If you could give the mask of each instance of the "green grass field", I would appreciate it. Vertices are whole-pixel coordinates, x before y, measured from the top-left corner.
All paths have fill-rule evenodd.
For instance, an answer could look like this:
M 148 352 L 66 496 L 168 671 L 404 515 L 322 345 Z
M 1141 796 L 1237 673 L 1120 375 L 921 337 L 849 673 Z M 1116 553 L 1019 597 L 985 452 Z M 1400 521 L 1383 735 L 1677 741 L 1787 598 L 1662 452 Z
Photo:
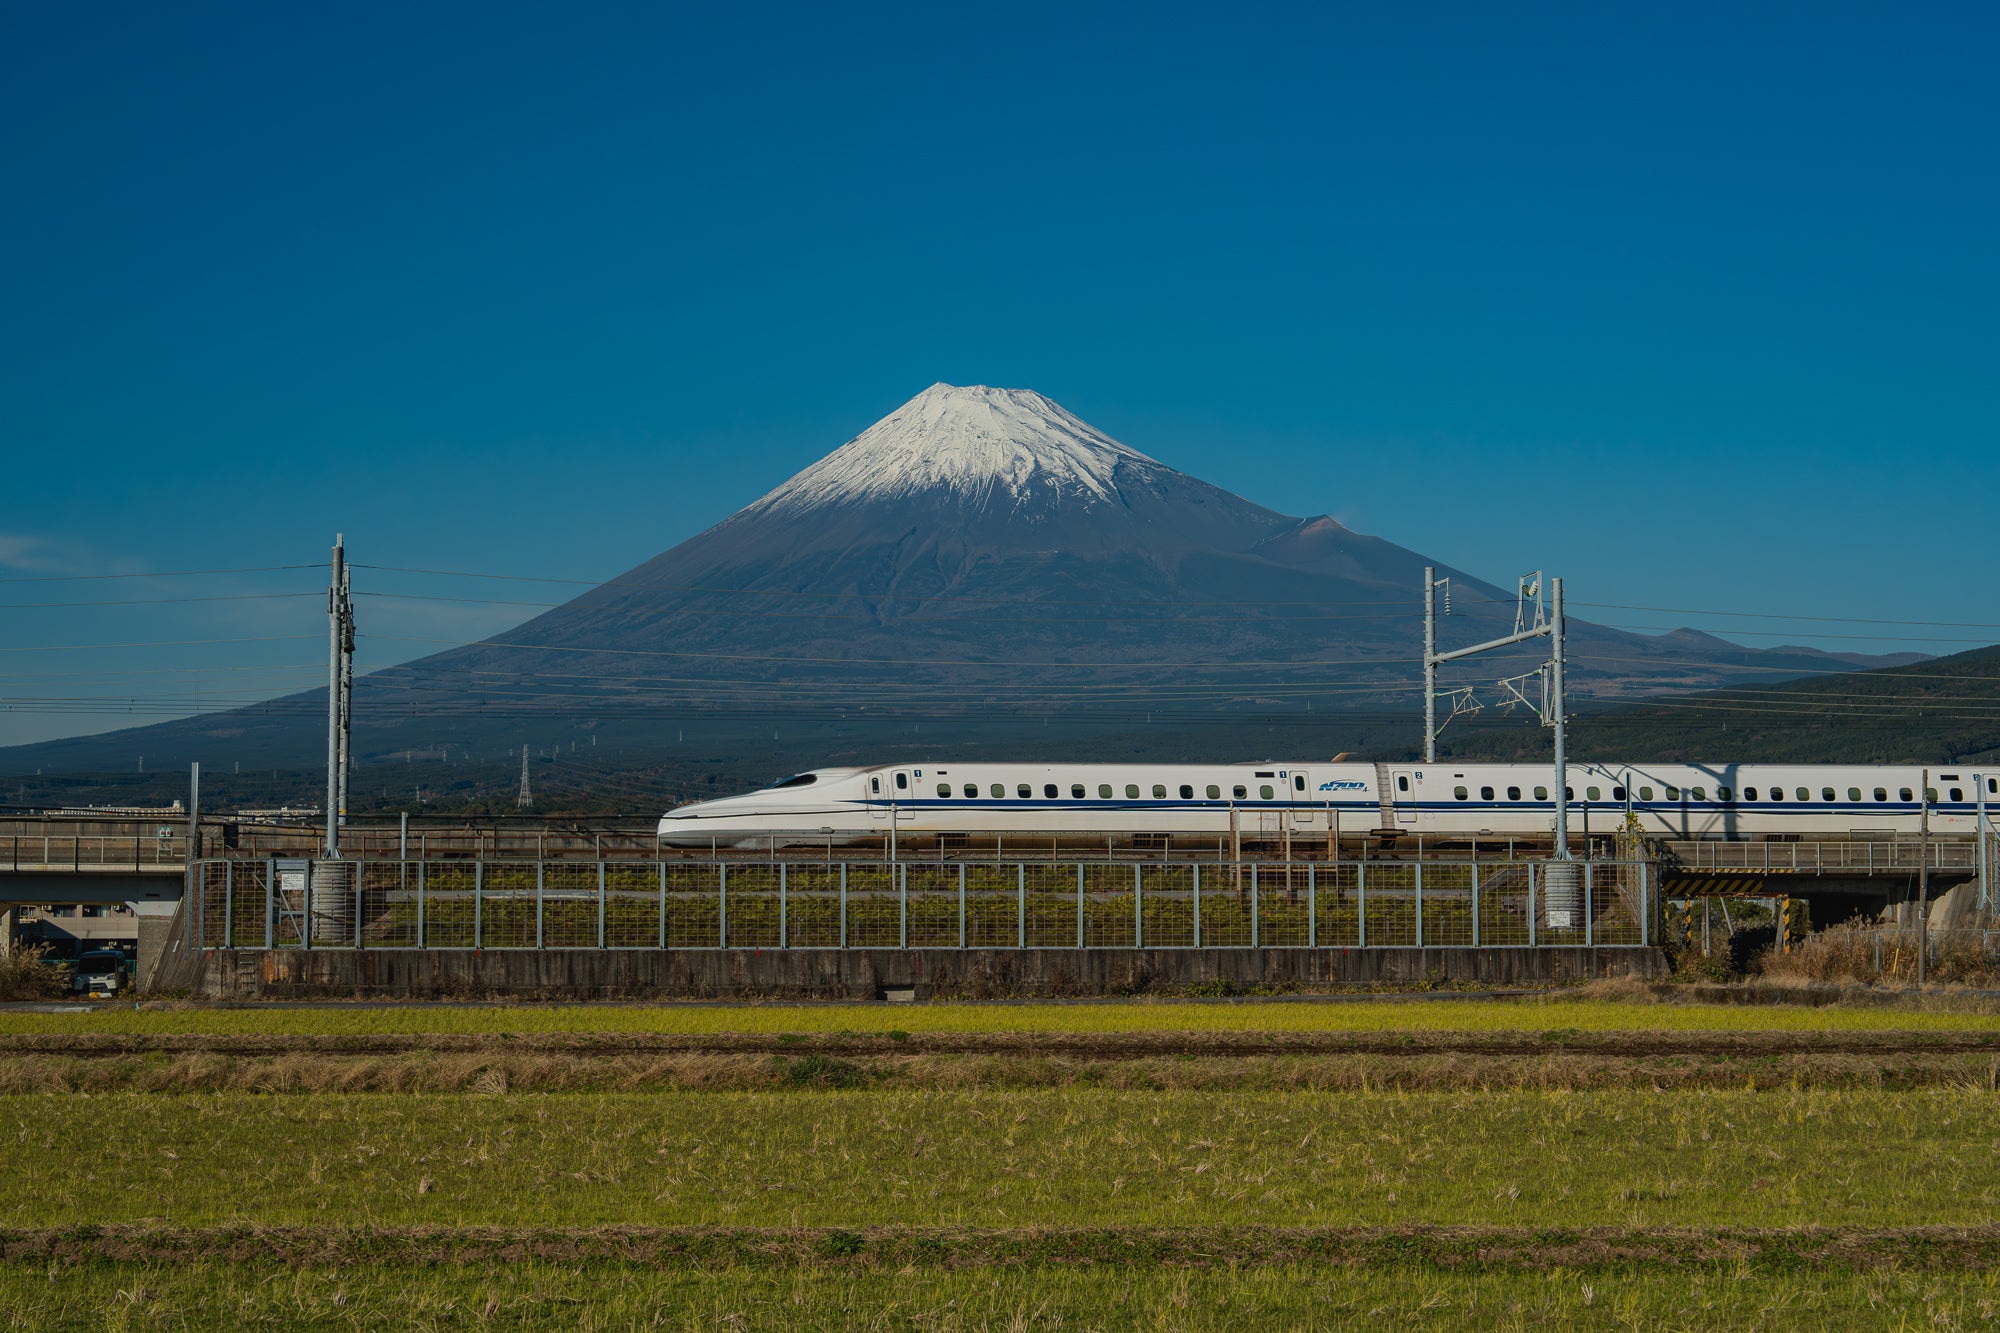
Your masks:
M 1828 1226 L 1977 1225 L 2000 1212 L 2000 1097 L 1981 1091 L 1654 1094 L 1649 1092 L 1412 1094 L 1058 1091 L 832 1091 L 474 1096 L 212 1094 L 0 1099 L 1 1226 L 56 1227 L 77 1223 L 597 1226 L 1375 1226 L 1404 1224 L 1750 1226 L 1790 1219 Z
M 1155 1002 L 883 1005 L 878 1004 L 367 1006 L 337 1008 L 139 1009 L 124 1007 L 57 1013 L 0 1013 L 0 1035 L 93 1033 L 143 1035 L 202 1034 L 364 1035 L 405 1034 L 657 1033 L 661 1034 L 907 1032 L 988 1033 L 1520 1031 L 1902 1031 L 1931 1032 L 2000 1031 L 2000 1013 L 1960 1009 L 1929 1011 L 1894 1008 L 1693 1005 L 1572 999 L 1489 1001 Z
M 1231 1330 L 1352 1329 L 1628 1329 L 1899 1330 L 1984 1327 L 2000 1313 L 2000 1278 L 1992 1273 L 1750 1273 L 1725 1265 L 1666 1270 L 1453 1273 L 1429 1269 L 1328 1270 L 1320 1267 L 1252 1269 L 1234 1273 L 1019 1269 L 978 1272 L 837 1273 L 733 1269 L 706 1273 L 656 1270 L 643 1265 L 520 1263 L 491 1268 L 102 1263 L 64 1269 L 0 1264 L 0 1308 L 19 1315 L 16 1326 L 55 1330 L 213 1327 L 306 1328 L 763 1330 L 958 1333 L 1039 1329 Z
M 1940 1036 L 2000 1030 L 2000 1018 L 1963 1009 L 1724 1007 L 1566 998 L 1535 1001 L 162 1009 L 0 1014 L 0 1035 L 473 1037 L 370 1055 L 124 1046 L 93 1057 L 46 1046 L 1 1055 L 0 1152 L 0 1312 L 13 1326 L 53 1328 L 337 1327 L 762 1329 L 1710 1328 L 1806 1329 L 1968 1327 L 2000 1319 L 2000 1100 L 1986 1047 L 1929 1055 Z M 1387 1033 L 1358 1054 L 1195 1056 L 1107 1054 L 1085 1074 L 1038 1056 L 856 1054 L 850 1063 L 779 1035 Z M 1824 1057 L 1829 1076 L 1931 1062 L 1935 1078 L 1874 1087 L 1801 1085 L 1803 1064 L 1757 1034 L 1876 1033 Z M 1398 1036 L 1540 1033 L 1556 1039 L 1514 1056 L 1401 1054 Z M 619 1036 L 762 1034 L 757 1049 L 631 1054 Z M 1648 1057 L 1637 1039 L 1565 1040 L 1562 1034 L 1719 1033 Z M 1431 1090 L 1385 1091 L 1378 1079 L 1429 1062 L 1457 1072 Z M 401 1083 L 434 1064 L 457 1082 L 423 1093 Z M 1713 1063 L 1724 1085 L 1672 1086 Z M 828 1078 L 790 1079 L 808 1061 Z

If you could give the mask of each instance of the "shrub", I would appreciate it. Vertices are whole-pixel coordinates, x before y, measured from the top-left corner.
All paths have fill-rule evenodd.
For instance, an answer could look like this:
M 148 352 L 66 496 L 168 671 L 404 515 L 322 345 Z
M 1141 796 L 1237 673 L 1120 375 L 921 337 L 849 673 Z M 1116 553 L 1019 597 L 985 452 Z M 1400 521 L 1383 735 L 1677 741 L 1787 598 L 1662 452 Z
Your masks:
M 0 1000 L 14 1001 L 61 998 L 68 992 L 65 975 L 47 961 L 48 947 L 38 944 L 16 945 L 10 954 L 0 960 Z

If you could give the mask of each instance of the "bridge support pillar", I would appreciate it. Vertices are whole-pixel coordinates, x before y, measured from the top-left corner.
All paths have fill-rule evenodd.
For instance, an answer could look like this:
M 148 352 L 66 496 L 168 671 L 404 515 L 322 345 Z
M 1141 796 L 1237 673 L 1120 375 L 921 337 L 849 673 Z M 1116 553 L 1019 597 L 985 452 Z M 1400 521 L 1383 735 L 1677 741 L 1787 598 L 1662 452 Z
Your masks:
M 135 901 L 130 904 L 136 918 L 137 932 L 136 988 L 142 991 L 150 988 L 171 934 L 177 902 Z
M 0 904 L 0 957 L 10 957 L 14 950 L 16 925 L 16 905 L 10 903 Z

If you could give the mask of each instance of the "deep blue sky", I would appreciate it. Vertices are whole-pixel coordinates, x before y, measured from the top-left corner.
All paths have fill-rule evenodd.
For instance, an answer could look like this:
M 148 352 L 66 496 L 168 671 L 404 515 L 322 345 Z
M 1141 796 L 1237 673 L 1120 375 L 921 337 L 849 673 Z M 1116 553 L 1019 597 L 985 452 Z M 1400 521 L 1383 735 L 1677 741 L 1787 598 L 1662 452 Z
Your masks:
M 12 6 L 0 21 L 0 111 L 5 117 L 0 306 L 0 576 L 225 567 L 317 561 L 337 528 L 372 563 L 607 578 L 725 516 L 935 380 L 1034 387 L 1153 456 L 1290 513 L 1322 512 L 1502 582 L 1535 565 L 1566 573 L 1575 600 L 1867 618 L 1995 622 L 1999 202 L 1992 6 L 750 6 Z M 312 588 L 312 573 L 269 578 L 0 585 L 0 648 L 319 632 L 315 599 L 56 610 L 19 602 Z M 170 667 L 202 667 L 208 698 L 310 680 L 220 668 L 315 660 L 316 644 L 0 654 L 0 692 L 161 693 Z M 1620 623 L 1784 630 L 1746 643 L 1907 634 L 1906 645 L 1950 652 L 2000 630 L 1732 621 L 1711 616 L 1597 612 Z M 477 636 L 527 612 L 372 603 L 364 631 Z M 0 714 L 0 742 L 79 730 L 79 719 Z M 151 672 L 47 686 L 51 671 Z M 398 589 L 464 593 L 465 584 L 402 579 Z M 422 651 L 378 639 L 370 664 Z

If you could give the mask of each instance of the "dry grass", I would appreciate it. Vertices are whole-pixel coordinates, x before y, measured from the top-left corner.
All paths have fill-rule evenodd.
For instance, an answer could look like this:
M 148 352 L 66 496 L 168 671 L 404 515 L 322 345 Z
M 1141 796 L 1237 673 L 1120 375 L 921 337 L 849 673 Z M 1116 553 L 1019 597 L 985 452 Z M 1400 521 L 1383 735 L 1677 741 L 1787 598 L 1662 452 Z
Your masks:
M 1819 982 L 1913 986 L 1916 982 L 1916 932 L 1884 932 L 1875 927 L 1836 926 L 1813 934 L 1787 952 L 1765 954 L 1760 967 L 1767 978 Z M 1988 951 L 1980 931 L 1934 931 L 1926 981 L 1933 986 L 2000 987 L 2000 955 Z

